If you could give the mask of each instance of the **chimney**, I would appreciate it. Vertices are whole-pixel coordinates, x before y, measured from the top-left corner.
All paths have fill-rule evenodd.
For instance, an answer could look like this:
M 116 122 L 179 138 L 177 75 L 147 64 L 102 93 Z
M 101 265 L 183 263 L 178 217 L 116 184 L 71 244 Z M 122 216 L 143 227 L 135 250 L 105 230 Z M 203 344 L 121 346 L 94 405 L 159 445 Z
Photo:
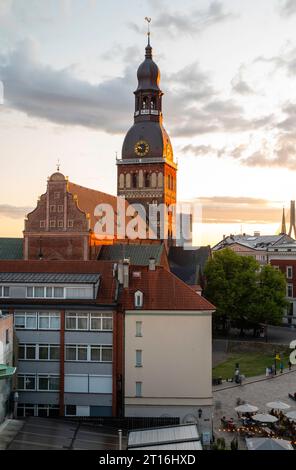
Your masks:
M 123 286 L 124 288 L 128 288 L 129 286 L 129 268 L 130 260 L 128 259 L 124 259 L 123 262 Z
M 149 270 L 151 271 L 155 271 L 156 269 L 156 259 L 154 257 L 150 257 L 152 258 L 149 258 Z

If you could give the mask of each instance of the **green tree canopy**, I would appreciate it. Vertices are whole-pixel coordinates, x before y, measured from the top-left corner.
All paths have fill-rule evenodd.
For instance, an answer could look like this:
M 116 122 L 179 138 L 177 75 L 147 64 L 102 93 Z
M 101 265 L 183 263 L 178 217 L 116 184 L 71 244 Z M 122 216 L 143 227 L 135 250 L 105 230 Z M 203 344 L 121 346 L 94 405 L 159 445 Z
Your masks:
M 284 308 L 287 304 L 285 299 L 286 291 L 286 284 L 284 275 L 279 271 L 268 265 L 263 267 L 252 257 L 238 255 L 231 250 L 227 248 L 214 253 L 213 257 L 208 260 L 205 270 L 206 280 L 205 296 L 217 307 L 215 319 L 223 323 L 229 319 L 233 325 L 241 328 L 255 326 L 261 323 L 278 324 L 281 322 Z

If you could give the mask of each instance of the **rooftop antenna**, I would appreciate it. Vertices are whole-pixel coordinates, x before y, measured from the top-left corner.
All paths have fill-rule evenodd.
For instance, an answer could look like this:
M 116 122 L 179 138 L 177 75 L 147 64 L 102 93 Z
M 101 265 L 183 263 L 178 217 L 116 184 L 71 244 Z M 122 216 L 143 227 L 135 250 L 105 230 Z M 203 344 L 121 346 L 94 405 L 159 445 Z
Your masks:
M 147 30 L 148 42 L 149 47 L 150 45 L 150 26 L 151 18 L 146 16 L 145 19 L 146 22 L 147 20 Z

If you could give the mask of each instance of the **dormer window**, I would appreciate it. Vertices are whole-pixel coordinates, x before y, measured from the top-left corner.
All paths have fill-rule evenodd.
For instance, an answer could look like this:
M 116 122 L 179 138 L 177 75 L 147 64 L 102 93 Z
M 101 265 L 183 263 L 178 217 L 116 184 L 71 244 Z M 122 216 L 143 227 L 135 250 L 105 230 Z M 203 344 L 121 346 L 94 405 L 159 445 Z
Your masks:
M 142 308 L 143 306 L 143 292 L 139 291 L 136 291 L 134 295 L 134 300 L 135 308 Z

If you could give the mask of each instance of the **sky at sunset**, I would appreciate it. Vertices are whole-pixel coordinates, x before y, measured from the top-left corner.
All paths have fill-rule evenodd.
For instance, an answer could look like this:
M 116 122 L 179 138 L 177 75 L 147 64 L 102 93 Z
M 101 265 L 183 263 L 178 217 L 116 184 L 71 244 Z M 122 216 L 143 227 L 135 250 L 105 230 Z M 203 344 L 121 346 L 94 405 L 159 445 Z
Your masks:
M 75 183 L 116 195 L 116 177 L 115 154 L 120 155 L 123 138 L 133 121 L 136 69 L 143 59 L 146 42 L 145 16 L 151 17 L 151 40 L 154 58 L 161 71 L 161 87 L 164 93 L 163 103 L 164 125 L 170 135 L 178 165 L 178 200 L 198 200 L 202 205 L 205 225 L 203 242 L 212 244 L 221 239 L 223 234 L 259 231 L 267 235 L 279 231 L 283 205 L 288 209 L 290 200 L 296 197 L 296 0 L 108 0 L 0 0 L 0 78 L 4 86 L 4 102 L 0 106 L 0 157 L 1 161 L 0 198 L 0 236 L 21 236 L 25 214 L 35 206 L 37 199 L 46 189 L 47 177 L 55 171 L 57 159 L 61 160 L 61 171 Z

